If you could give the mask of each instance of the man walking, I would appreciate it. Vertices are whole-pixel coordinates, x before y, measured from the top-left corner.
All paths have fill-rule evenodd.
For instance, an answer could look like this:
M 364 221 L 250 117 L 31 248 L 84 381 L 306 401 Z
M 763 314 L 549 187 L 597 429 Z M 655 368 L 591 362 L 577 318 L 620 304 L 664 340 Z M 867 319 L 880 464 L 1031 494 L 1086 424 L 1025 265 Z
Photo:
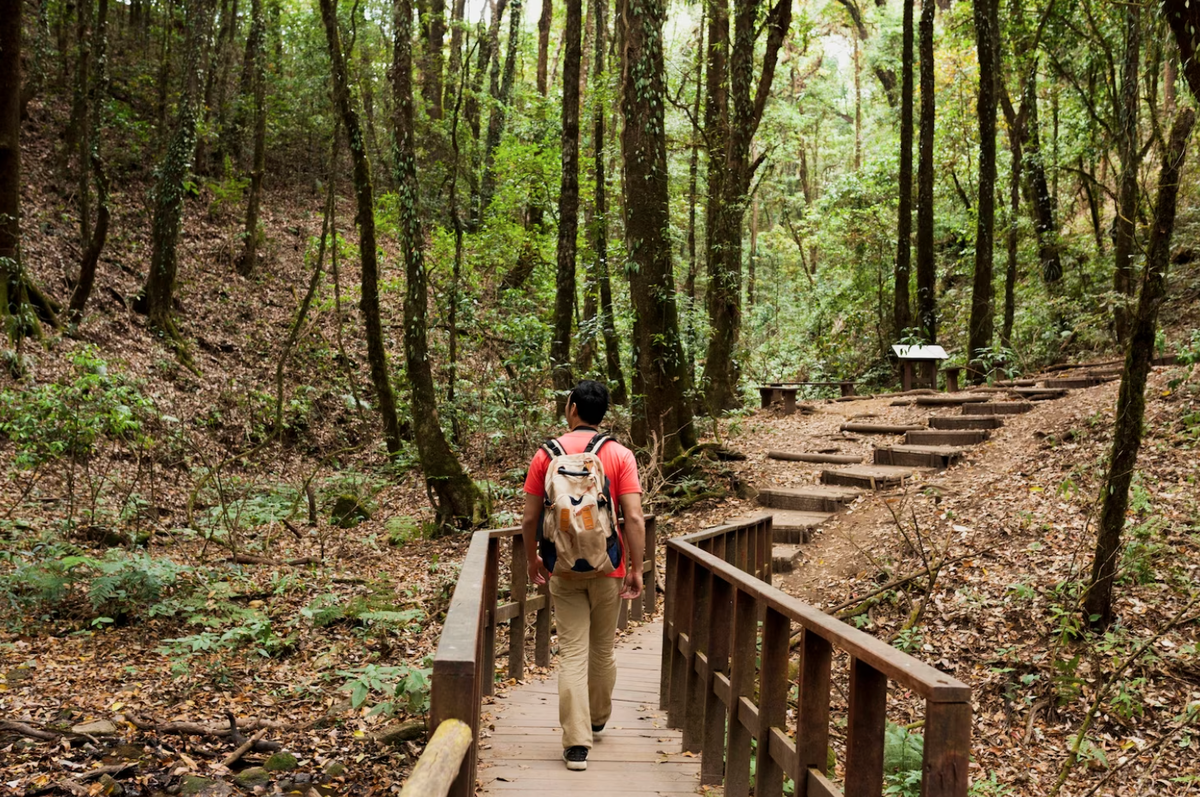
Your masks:
M 565 572 L 559 566 L 552 577 L 538 549 L 546 496 L 547 474 L 552 457 L 543 448 L 534 456 L 524 486 L 525 495 L 522 529 L 530 580 L 538 585 L 549 581 L 553 601 L 559 645 L 559 718 L 563 733 L 563 757 L 569 770 L 585 770 L 594 735 L 602 731 L 611 715 L 616 666 L 613 652 L 620 600 L 639 598 L 643 587 L 642 565 L 645 541 L 645 525 L 636 460 L 628 448 L 615 441 L 607 441 L 596 452 L 610 487 L 608 499 L 616 502 L 624 516 L 620 563 L 608 574 Z M 596 381 L 585 380 L 576 385 L 566 401 L 567 433 L 555 441 L 564 455 L 580 454 L 588 449 L 609 406 L 608 388 Z

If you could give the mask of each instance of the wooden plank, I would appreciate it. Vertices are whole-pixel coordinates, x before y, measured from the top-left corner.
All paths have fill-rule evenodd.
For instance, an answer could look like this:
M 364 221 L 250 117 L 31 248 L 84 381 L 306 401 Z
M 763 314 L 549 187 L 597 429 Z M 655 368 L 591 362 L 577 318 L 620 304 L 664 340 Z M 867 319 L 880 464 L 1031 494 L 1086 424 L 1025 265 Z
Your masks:
M 937 415 L 929 417 L 930 428 L 934 430 L 982 430 L 997 429 L 1004 426 L 1004 418 L 994 415 L 970 415 L 948 416 Z
M 842 793 L 837 786 L 820 772 L 814 769 L 808 769 L 807 785 L 807 797 L 843 797 Z
M 840 425 L 840 431 L 864 434 L 874 434 L 897 435 L 904 434 L 910 431 L 919 430 L 926 427 L 917 425 L 866 423 L 857 422 L 851 422 Z
M 782 461 L 828 464 L 856 464 L 862 462 L 863 457 L 859 455 L 833 454 L 806 452 L 795 452 L 772 450 L 767 453 L 767 458 Z
M 509 655 L 508 678 L 519 679 L 524 678 L 525 666 L 526 619 L 526 606 L 528 570 L 524 547 L 523 535 L 517 535 L 512 538 L 510 563 L 511 593 L 513 602 L 517 607 L 518 613 L 509 623 Z
M 760 490 L 757 500 L 760 505 L 775 509 L 819 513 L 828 513 L 837 512 L 863 494 L 861 490 L 851 488 L 826 485 L 807 485 L 799 488 L 771 488 Z
M 971 708 L 969 703 L 927 705 L 923 762 L 922 797 L 965 797 L 968 790 L 968 773 L 971 725 Z
M 1034 407 L 1033 403 L 1016 401 L 1008 402 L 993 402 L 969 404 L 963 405 L 962 410 L 963 415 L 1008 415 L 1021 414 L 1031 411 Z
M 845 789 L 846 797 L 875 797 L 881 793 L 883 782 L 883 763 L 886 714 L 887 680 L 885 675 L 861 660 L 852 658 L 850 672 L 850 689 L 846 748 L 847 752 Z
M 783 728 L 786 723 L 786 717 L 791 626 L 789 618 L 776 610 L 768 608 L 764 619 L 760 670 L 759 709 L 757 740 L 758 758 L 755 793 L 756 797 L 782 794 L 784 774 L 791 775 L 795 770 L 789 761 L 786 767 L 779 764 L 773 756 L 763 754 L 771 749 L 773 730 Z
M 730 674 L 731 700 L 726 749 L 725 797 L 748 797 L 750 791 L 751 733 L 740 720 L 742 712 L 740 697 L 749 697 L 753 693 L 757 639 L 757 606 L 753 595 L 741 589 L 735 589 L 733 600 L 733 637 Z
M 796 721 L 796 732 L 798 761 L 801 771 L 814 768 L 821 773 L 826 772 L 829 741 L 830 686 L 831 674 L 832 647 L 829 641 L 807 629 L 802 633 L 799 678 L 799 697 Z M 797 797 L 805 797 L 806 782 L 797 781 Z

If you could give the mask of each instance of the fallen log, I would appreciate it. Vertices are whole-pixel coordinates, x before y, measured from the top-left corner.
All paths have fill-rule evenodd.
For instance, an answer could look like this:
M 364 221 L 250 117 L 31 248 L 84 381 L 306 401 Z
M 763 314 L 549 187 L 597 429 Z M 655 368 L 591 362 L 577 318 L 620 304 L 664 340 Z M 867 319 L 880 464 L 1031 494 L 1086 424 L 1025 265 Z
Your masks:
M 40 729 L 26 723 L 11 721 L 0 721 L 0 731 L 11 731 L 30 738 L 34 738 L 46 741 L 57 741 L 62 734 L 54 732 Z
M 841 464 L 857 464 L 863 462 L 863 457 L 858 455 L 799 452 L 769 451 L 767 457 L 774 460 L 816 463 Z
M 220 737 L 230 736 L 232 732 L 229 727 L 204 725 L 196 722 L 176 721 L 161 723 L 140 715 L 129 713 L 124 716 L 128 721 L 140 730 L 164 734 L 193 735 L 197 736 Z M 274 720 L 244 718 L 237 721 L 237 728 L 242 731 L 256 731 L 261 729 L 286 730 L 288 725 Z

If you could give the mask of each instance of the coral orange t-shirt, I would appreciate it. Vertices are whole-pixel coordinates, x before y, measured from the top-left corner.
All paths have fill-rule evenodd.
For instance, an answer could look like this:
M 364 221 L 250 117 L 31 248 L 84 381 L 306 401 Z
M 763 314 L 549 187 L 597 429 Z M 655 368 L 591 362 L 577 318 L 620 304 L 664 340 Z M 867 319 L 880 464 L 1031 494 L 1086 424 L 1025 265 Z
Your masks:
M 628 448 L 614 440 L 610 440 L 601 447 L 598 455 L 609 483 L 612 499 L 619 504 L 621 495 L 642 493 L 635 456 Z M 545 479 L 551 457 L 540 447 L 532 460 L 524 485 L 524 493 L 545 499 Z M 566 454 L 581 454 L 597 432 L 590 429 L 578 429 L 556 439 Z M 621 563 L 609 576 L 623 578 L 625 574 L 624 556 Z

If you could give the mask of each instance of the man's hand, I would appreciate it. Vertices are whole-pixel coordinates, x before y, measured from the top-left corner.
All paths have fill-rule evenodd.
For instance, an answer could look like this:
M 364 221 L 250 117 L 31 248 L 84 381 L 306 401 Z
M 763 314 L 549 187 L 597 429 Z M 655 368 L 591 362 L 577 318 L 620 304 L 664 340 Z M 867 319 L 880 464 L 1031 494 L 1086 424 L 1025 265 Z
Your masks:
M 641 595 L 643 588 L 643 578 L 641 572 L 634 572 L 633 568 L 629 568 L 624 579 L 622 592 L 620 594 L 620 598 L 629 600 L 636 599 Z
M 530 582 L 540 585 L 545 584 L 550 577 L 550 573 L 545 566 L 543 561 L 540 555 L 535 555 L 535 559 L 528 564 L 528 577 Z

